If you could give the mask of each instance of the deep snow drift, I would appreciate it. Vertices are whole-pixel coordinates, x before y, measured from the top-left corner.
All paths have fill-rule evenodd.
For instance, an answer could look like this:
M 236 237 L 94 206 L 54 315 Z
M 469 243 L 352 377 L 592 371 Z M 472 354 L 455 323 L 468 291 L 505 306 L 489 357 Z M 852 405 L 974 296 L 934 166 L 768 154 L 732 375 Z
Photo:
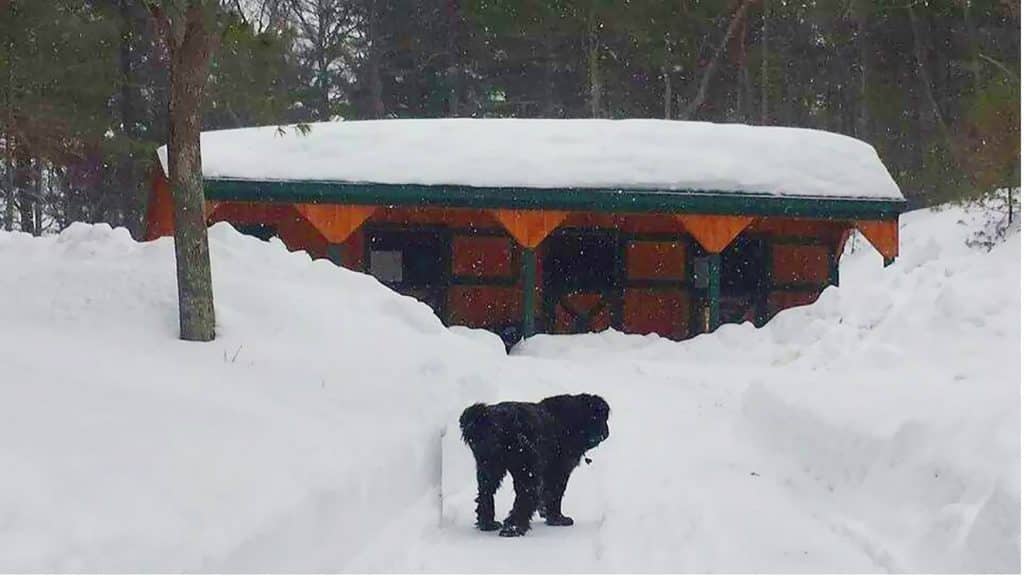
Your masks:
M 123 230 L 77 224 L 55 238 L 0 234 L 0 571 L 540 571 L 1020 571 L 1020 233 L 988 252 L 964 245 L 983 220 L 980 214 L 951 209 L 911 213 L 902 219 L 902 257 L 888 269 L 863 239 L 843 258 L 840 289 L 828 289 L 815 305 L 781 313 L 763 330 L 735 325 L 684 343 L 618 334 L 534 338 L 506 357 L 498 339 L 481 331 L 445 329 L 424 304 L 391 293 L 373 279 L 236 233 L 224 223 L 210 229 L 219 335 L 213 345 L 177 342 L 172 242 L 133 243 Z M 465 404 L 580 391 L 599 393 L 612 405 L 611 436 L 574 475 L 564 504 L 576 527 L 536 527 L 525 539 L 504 539 L 472 530 L 472 464 L 452 425 Z M 506 487 L 498 508 L 510 504 Z

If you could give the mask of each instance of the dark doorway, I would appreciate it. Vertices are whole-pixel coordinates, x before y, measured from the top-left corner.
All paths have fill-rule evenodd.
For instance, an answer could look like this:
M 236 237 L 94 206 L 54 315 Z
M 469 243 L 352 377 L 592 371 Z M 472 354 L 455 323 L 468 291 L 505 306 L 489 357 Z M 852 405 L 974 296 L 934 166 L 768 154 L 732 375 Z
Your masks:
M 264 241 L 268 241 L 273 237 L 277 235 L 277 229 L 274 225 L 256 224 L 241 224 L 237 225 L 234 225 L 237 231 L 245 235 L 256 237 Z
M 403 294 L 412 296 L 428 304 L 442 320 L 449 277 L 447 237 L 439 230 L 372 230 L 367 233 L 365 264 L 369 273 L 386 285 Z
M 615 231 L 599 231 L 563 230 L 554 234 L 545 241 L 543 269 L 544 319 L 548 333 L 574 333 L 603 330 L 616 324 L 621 306 L 622 289 L 619 240 Z
M 766 309 L 766 302 L 768 282 L 768 255 L 765 240 L 740 235 L 721 254 L 721 294 L 720 317 L 721 323 L 740 323 L 749 321 L 759 325 Z

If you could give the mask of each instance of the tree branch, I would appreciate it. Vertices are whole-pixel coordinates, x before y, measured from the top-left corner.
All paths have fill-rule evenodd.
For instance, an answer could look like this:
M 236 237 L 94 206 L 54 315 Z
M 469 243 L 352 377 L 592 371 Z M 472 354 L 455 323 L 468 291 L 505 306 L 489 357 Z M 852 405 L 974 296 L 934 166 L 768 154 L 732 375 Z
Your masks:
M 685 120 L 691 118 L 696 111 L 704 104 L 711 79 L 729 42 L 744 19 L 749 6 L 760 0 L 743 0 L 730 22 L 725 34 L 718 46 L 712 59 L 705 70 L 698 87 L 697 93 L 681 114 L 681 118 Z

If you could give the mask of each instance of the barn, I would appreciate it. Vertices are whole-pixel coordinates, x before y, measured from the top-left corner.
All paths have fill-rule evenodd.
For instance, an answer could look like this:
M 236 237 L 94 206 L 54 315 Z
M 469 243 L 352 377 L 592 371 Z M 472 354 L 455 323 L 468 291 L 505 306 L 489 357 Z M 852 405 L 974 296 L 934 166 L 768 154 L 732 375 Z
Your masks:
M 302 131 L 294 127 L 264 127 L 205 132 L 201 141 L 208 223 L 227 221 L 240 231 L 267 239 L 275 235 L 288 247 L 376 277 L 382 283 L 429 305 L 446 324 L 490 329 L 510 344 L 534 333 L 578 333 L 607 329 L 685 339 L 729 323 L 763 324 L 780 310 L 814 302 L 825 287 L 839 284 L 838 257 L 851 232 L 858 229 L 889 265 L 898 255 L 898 219 L 906 200 L 871 146 L 848 136 L 806 129 L 658 120 L 419 119 L 317 123 Z M 166 149 L 161 147 L 147 215 L 147 235 L 150 239 L 173 234 L 172 200 L 166 176 Z

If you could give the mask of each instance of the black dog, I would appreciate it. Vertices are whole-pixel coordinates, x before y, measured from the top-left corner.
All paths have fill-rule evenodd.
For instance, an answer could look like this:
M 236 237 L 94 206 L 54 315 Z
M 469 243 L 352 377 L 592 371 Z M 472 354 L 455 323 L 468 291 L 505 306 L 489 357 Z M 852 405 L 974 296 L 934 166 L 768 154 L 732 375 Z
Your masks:
M 573 520 L 561 513 L 561 503 L 570 474 L 586 451 L 595 447 L 608 437 L 609 406 L 600 396 L 587 394 L 550 396 L 539 403 L 505 402 L 494 405 L 475 404 L 464 410 L 459 421 L 463 439 L 472 450 L 476 463 L 478 488 L 476 525 L 482 531 L 492 531 L 501 528 L 501 536 L 521 536 L 528 530 L 534 511 L 538 511 L 550 526 L 572 526 Z M 495 522 L 494 497 L 507 470 L 512 476 L 515 493 L 514 506 L 502 525 Z

